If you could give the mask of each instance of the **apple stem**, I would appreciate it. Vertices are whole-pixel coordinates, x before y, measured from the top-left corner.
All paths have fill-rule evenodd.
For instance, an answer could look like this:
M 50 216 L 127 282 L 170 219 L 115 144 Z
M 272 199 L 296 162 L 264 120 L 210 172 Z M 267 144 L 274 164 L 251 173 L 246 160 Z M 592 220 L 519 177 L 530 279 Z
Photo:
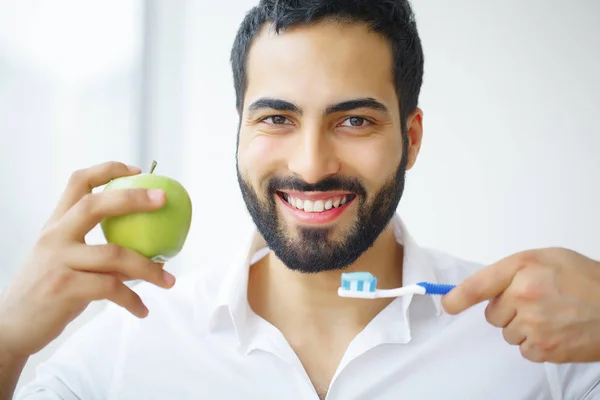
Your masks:
M 152 174 L 157 165 L 157 161 L 155 160 L 153 160 L 151 166 L 149 173 Z

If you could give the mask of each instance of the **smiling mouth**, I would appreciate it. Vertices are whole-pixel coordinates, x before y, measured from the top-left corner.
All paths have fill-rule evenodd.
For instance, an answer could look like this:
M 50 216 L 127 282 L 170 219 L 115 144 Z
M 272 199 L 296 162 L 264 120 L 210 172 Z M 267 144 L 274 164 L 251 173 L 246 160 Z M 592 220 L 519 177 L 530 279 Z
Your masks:
M 313 199 L 308 199 L 301 196 L 294 196 L 284 192 L 277 192 L 277 195 L 290 206 L 298 210 L 304 211 L 306 213 L 321 213 L 337 209 L 343 208 L 346 206 L 356 198 L 356 194 L 344 194 L 329 196 L 323 196 L 323 198 Z

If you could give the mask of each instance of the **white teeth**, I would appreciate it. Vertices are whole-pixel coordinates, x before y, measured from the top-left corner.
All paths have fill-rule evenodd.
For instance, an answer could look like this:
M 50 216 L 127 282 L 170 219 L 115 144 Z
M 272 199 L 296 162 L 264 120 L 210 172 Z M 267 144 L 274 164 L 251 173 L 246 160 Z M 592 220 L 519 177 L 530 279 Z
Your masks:
M 320 212 L 324 211 L 324 202 L 321 200 L 317 200 L 319 201 L 315 201 L 313 211 L 316 212 Z
M 309 200 L 305 200 L 304 203 L 304 208 L 303 208 L 305 212 L 313 212 L 314 203 L 313 202 Z
M 340 197 L 327 199 L 326 201 L 322 200 L 313 201 L 294 198 L 283 192 L 283 197 L 286 202 L 298 209 L 303 210 L 306 212 L 321 212 L 335 208 L 339 207 L 347 203 L 347 196 Z

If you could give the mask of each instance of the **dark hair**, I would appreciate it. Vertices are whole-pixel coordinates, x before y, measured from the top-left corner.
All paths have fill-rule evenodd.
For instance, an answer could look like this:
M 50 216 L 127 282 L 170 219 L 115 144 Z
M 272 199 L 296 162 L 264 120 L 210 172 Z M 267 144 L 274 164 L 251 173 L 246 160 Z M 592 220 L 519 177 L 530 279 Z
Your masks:
M 413 12 L 408 0 L 261 0 L 259 4 L 251 9 L 246 15 L 236 35 L 231 54 L 231 59 L 236 97 L 236 108 L 241 116 L 244 96 L 247 85 L 246 76 L 246 59 L 252 41 L 265 23 L 272 23 L 276 34 L 294 26 L 315 23 L 325 19 L 351 23 L 352 22 L 365 23 L 374 31 L 382 35 L 389 41 L 393 55 L 393 73 L 399 104 L 403 131 L 409 114 L 418 106 L 418 99 L 422 83 L 424 58 Z

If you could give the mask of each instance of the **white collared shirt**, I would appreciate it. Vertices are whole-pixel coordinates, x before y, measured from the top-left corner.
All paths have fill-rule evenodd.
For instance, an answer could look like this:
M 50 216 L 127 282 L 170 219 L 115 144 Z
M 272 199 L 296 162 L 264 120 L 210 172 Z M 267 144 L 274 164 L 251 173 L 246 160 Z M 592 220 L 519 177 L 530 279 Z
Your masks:
M 135 288 L 150 309 L 150 315 L 141 321 L 113 304 L 78 331 L 47 361 L 38 366 L 36 379 L 18 392 L 17 399 L 120 399 L 264 399 L 309 400 L 319 398 L 296 355 L 280 331 L 252 311 L 246 299 L 249 267 L 269 251 L 256 232 L 229 269 L 216 266 L 210 276 L 186 281 L 180 280 L 174 289 L 165 290 L 146 283 Z M 439 297 L 407 296 L 394 300 L 351 342 L 336 371 L 327 393 L 327 400 L 423 399 L 492 400 L 579 400 L 600 399 L 600 363 L 555 365 L 529 362 L 522 357 L 517 347 L 508 345 L 503 339 L 501 331 L 489 325 L 484 318 L 484 303 L 456 316 L 443 314 Z M 393 221 L 398 242 L 404 245 L 403 284 L 421 282 L 457 283 L 482 266 L 460 260 L 439 252 L 419 247 L 410 236 L 400 218 L 396 216 Z M 319 353 L 328 350 L 315 348 Z

